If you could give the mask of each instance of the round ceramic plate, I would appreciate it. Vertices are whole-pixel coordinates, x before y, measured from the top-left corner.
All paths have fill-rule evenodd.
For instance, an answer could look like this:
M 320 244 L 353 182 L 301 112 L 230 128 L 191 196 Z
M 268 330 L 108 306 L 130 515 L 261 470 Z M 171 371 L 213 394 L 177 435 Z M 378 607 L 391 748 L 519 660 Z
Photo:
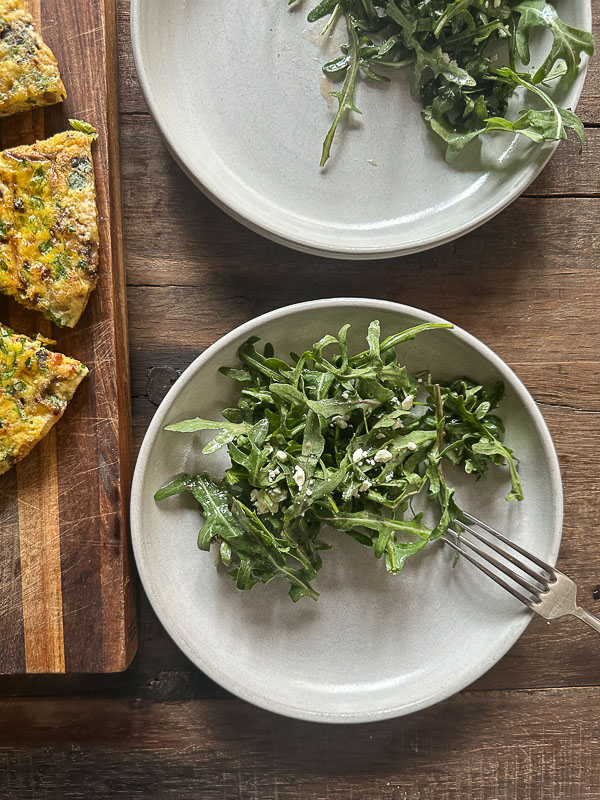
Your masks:
M 398 74 L 390 85 L 359 86 L 356 101 L 363 114 L 344 124 L 334 144 L 333 155 L 325 169 L 318 168 L 323 138 L 332 121 L 335 101 L 328 93 L 333 87 L 322 75 L 321 65 L 337 55 L 345 32 L 341 28 L 331 38 L 319 36 L 320 25 L 305 22 L 310 2 L 289 6 L 286 0 L 228 0 L 132 0 L 132 40 L 137 71 L 148 105 L 173 155 L 191 178 L 212 200 L 248 227 L 283 244 L 317 254 L 361 258 L 401 255 L 444 243 L 477 227 L 509 204 L 530 184 L 554 151 L 554 145 L 539 146 L 504 135 L 487 136 L 481 148 L 474 142 L 453 168 L 444 162 L 442 144 L 421 119 L 419 102 L 410 97 L 408 74 Z M 582 28 L 591 28 L 590 0 L 559 0 L 555 4 L 566 21 Z M 584 81 L 587 57 L 576 81 L 566 93 L 557 92 L 557 100 L 574 108 Z M 532 64 L 538 64 L 550 45 L 546 36 L 535 37 Z M 516 114 L 524 100 L 516 95 L 510 112 Z
M 223 571 L 215 569 L 211 555 L 197 550 L 196 541 L 201 521 L 197 504 L 182 495 L 157 504 L 152 494 L 179 472 L 207 471 L 218 478 L 228 465 L 223 452 L 204 457 L 200 452 L 206 434 L 183 435 L 163 430 L 168 423 L 196 416 L 218 419 L 222 408 L 236 404 L 236 384 L 219 373 L 219 366 L 236 364 L 237 347 L 252 335 L 274 343 L 277 354 L 301 350 L 348 321 L 352 326 L 348 344 L 355 352 L 363 348 L 368 322 L 379 318 L 384 336 L 423 321 L 441 321 L 436 317 L 410 307 L 378 300 L 334 299 L 306 303 L 273 311 L 233 330 L 198 357 L 174 385 L 156 413 L 141 447 L 133 483 L 131 516 L 134 551 L 142 582 L 157 614 L 174 640 L 197 666 L 230 691 L 262 707 L 298 718 L 332 722 L 368 721 L 405 714 L 430 705 L 463 688 L 491 667 L 519 637 L 530 619 L 530 612 L 464 560 L 452 569 L 452 553 L 436 543 L 408 562 L 402 574 L 391 576 L 372 554 L 346 535 L 332 530 L 328 535 L 335 548 L 324 553 L 324 565 L 313 585 L 322 594 L 317 602 L 305 598 L 293 605 L 282 582 L 275 581 L 240 594 Z M 502 407 L 508 443 L 518 454 L 526 499 L 519 504 L 504 501 L 509 482 L 505 470 L 495 470 L 478 483 L 462 474 L 457 481 L 460 505 L 499 528 L 554 565 L 558 551 L 562 519 L 562 490 L 556 455 L 546 426 L 535 403 L 515 374 L 487 346 L 458 328 L 424 333 L 398 351 L 410 370 L 429 369 L 442 380 L 466 374 L 486 384 L 502 379 L 507 387 Z

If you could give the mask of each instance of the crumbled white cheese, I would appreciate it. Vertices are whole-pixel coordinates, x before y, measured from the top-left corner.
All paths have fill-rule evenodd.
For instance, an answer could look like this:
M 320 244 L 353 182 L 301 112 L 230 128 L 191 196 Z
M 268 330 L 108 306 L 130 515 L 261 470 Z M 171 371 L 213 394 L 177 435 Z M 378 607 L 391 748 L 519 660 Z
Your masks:
M 409 395 L 402 401 L 401 406 L 402 410 L 408 411 L 408 410 L 412 409 L 414 402 L 414 395 L 410 394 L 412 395 Z
M 274 503 L 277 504 L 281 502 L 288 497 L 286 490 L 279 487 L 275 487 L 270 490 L 270 496 Z
M 332 420 L 332 424 L 334 424 L 341 429 L 346 429 L 348 426 L 349 415 L 338 415 L 334 416 Z
M 359 448 L 355 450 L 352 456 L 353 463 L 357 464 L 363 461 L 367 455 L 366 451 L 359 447 Z
M 400 404 L 400 401 L 398 397 L 394 396 L 393 395 L 390 402 L 394 404 Z
M 392 453 L 386 449 L 381 449 L 375 454 L 374 458 L 375 462 L 380 463 L 385 463 L 391 460 L 393 457 Z
M 293 479 L 299 488 L 301 489 L 305 483 L 306 477 L 304 470 L 298 465 L 296 465 L 293 475 Z
M 341 396 L 342 396 L 343 399 L 347 400 L 349 399 L 349 395 L 348 391 L 344 391 Z
M 267 513 L 271 510 L 265 501 L 265 490 L 263 489 L 258 490 L 254 488 L 251 492 L 250 497 L 259 515 Z M 272 510 L 274 511 L 278 511 L 277 502 Z
M 306 496 L 312 496 L 312 492 L 313 493 L 311 489 L 307 489 L 306 492 Z
M 287 492 L 277 487 L 275 487 L 268 492 L 264 489 L 253 489 L 250 494 L 251 501 L 256 508 L 258 514 L 264 514 L 269 513 L 276 514 L 279 510 L 279 505 L 287 496 Z M 267 504 L 267 496 L 272 502 L 271 506 Z
M 443 51 L 442 56 L 443 60 L 448 63 L 450 62 L 450 57 L 448 53 L 444 52 Z
M 369 458 L 365 460 L 368 462 L 366 463 L 372 466 L 376 465 L 375 464 L 375 460 L 373 458 Z
M 277 477 L 280 473 L 282 471 L 278 468 L 274 468 L 276 469 L 270 470 L 268 472 L 268 479 L 271 484 Z
M 267 454 L 271 454 L 273 451 L 273 446 L 269 444 L 267 444 L 266 446 L 265 444 L 264 450 Z
M 409 441 L 406 446 L 407 446 L 407 449 L 411 451 L 416 451 L 417 449 L 417 445 L 415 442 Z
M 288 455 L 285 451 L 279 450 L 278 450 L 276 454 L 276 459 L 283 463 L 287 461 L 288 459 Z
M 382 433 L 377 433 L 375 438 L 379 440 L 381 440 L 385 439 L 385 435 Z
M 372 485 L 370 481 L 366 479 L 360 484 L 359 488 L 359 492 L 363 492 L 368 491 L 368 490 Z
M 402 421 L 399 419 L 395 419 L 391 427 L 392 430 L 396 430 L 402 427 Z

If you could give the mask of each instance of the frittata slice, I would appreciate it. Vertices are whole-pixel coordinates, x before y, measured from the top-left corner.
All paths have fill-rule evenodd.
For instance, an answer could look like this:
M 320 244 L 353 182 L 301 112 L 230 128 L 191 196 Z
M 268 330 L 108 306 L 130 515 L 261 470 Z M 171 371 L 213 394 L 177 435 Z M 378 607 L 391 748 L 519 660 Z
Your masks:
M 91 149 L 92 137 L 79 131 L 68 131 L 31 145 L 13 148 L 0 153 L 0 290 L 29 308 L 39 311 L 58 325 L 72 327 L 77 323 L 96 284 L 99 240 L 94 173 Z
M 88 372 L 87 367 L 78 361 L 47 349 L 48 340 L 38 337 L 35 341 L 21 334 L 16 333 L 0 324 L 0 475 L 29 453 L 63 414 L 76 389 Z
M 0 116 L 6 116 L 25 111 L 37 106 L 44 106 L 60 102 L 66 98 L 66 91 L 60 76 L 57 62 L 52 52 L 36 29 L 31 15 L 25 10 L 22 0 L 0 0 Z

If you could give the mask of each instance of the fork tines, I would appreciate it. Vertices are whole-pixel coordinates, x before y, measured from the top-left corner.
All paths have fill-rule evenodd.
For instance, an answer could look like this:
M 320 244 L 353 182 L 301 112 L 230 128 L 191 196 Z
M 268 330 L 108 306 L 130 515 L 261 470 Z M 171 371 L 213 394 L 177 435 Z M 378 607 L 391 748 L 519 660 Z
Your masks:
M 465 512 L 464 516 L 472 525 L 476 525 L 490 536 L 485 536 L 463 521 L 455 520 L 462 531 L 461 535 L 449 529 L 443 537 L 444 541 L 498 584 L 527 606 L 532 607 L 540 602 L 540 595 L 548 591 L 550 585 L 556 581 L 554 568 L 524 549 L 484 522 Z M 505 563 L 470 540 L 465 534 L 469 535 L 500 556 L 534 581 L 534 584 L 522 574 L 517 573 Z M 531 596 L 526 596 L 494 571 L 488 568 L 487 563 L 503 575 L 527 591 Z M 499 540 L 505 547 L 500 546 L 494 539 Z M 529 565 L 524 559 L 539 569 L 537 570 Z M 519 559 L 511 550 L 523 557 Z M 480 558 L 475 558 L 471 553 L 475 553 Z

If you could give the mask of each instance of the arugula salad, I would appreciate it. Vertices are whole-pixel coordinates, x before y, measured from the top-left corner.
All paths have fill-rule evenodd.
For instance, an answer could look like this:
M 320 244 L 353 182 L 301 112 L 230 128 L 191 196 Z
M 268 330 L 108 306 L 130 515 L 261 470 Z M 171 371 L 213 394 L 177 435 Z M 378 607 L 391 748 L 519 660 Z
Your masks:
M 280 577 L 290 583 L 289 594 L 294 602 L 304 596 L 319 597 L 311 583 L 322 566 L 321 552 L 330 547 L 319 537 L 325 525 L 347 534 L 384 561 L 388 572 L 399 573 L 407 559 L 443 534 L 462 514 L 443 468 L 448 462 L 479 479 L 489 467 L 505 465 L 510 486 L 506 500 L 522 500 L 523 493 L 514 455 L 502 441 L 504 425 L 495 413 L 505 390 L 500 382 L 488 389 L 463 376 L 449 383 L 437 381 L 428 373 L 410 374 L 398 359 L 396 348 L 426 331 L 453 327 L 449 324 L 425 323 L 381 339 L 379 321 L 372 321 L 367 332 L 368 348 L 352 357 L 347 343 L 348 323 L 335 335 L 326 335 L 309 350 L 282 361 L 268 342 L 258 350 L 258 338 L 251 338 L 239 348 L 239 366 L 221 368 L 222 373 L 240 384 L 237 407 L 223 409 L 223 420 L 190 419 L 167 426 L 166 430 L 187 434 L 198 431 L 217 432 L 201 452 L 208 455 L 226 447 L 232 464 L 220 481 L 206 474 L 177 476 L 154 495 L 157 501 L 188 491 L 198 500 L 204 521 L 198 537 L 198 548 L 213 551 L 241 591 Z M 434 523 L 426 525 L 423 507 L 434 508 Z
M 336 130 L 345 115 L 360 112 L 355 103 L 356 86 L 361 79 L 381 83 L 389 82 L 391 72 L 409 70 L 413 94 L 421 98 L 423 119 L 446 144 L 446 159 L 451 162 L 469 142 L 485 133 L 496 132 L 518 133 L 536 142 L 566 139 L 568 129 L 573 129 L 583 147 L 584 129 L 581 120 L 570 109 L 558 107 L 547 90 L 561 81 L 569 82 L 577 75 L 583 54 L 593 54 L 594 42 L 591 34 L 568 25 L 560 17 L 552 4 L 543 0 L 322 0 L 307 16 L 310 23 L 328 18 L 322 33 L 327 34 L 339 21 L 345 24 L 348 39 L 339 57 L 325 64 L 323 71 L 328 76 L 343 79 L 342 89 L 330 92 L 338 101 L 338 110 L 323 145 L 321 167 L 329 159 Z M 552 35 L 551 46 L 542 63 L 530 69 L 532 31 L 543 28 Z M 518 87 L 530 100 L 514 122 L 506 117 L 508 100 Z

